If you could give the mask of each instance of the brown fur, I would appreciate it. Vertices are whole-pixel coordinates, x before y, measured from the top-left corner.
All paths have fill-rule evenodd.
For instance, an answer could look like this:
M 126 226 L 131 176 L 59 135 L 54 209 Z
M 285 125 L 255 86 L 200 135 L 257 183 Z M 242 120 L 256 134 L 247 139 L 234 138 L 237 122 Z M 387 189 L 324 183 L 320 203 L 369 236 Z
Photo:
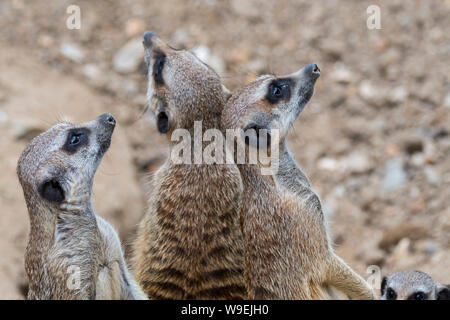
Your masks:
M 109 146 L 115 122 L 106 122 L 110 115 L 106 114 L 90 122 L 79 125 L 74 125 L 66 122 L 57 124 L 31 141 L 25 149 L 18 162 L 17 173 L 22 186 L 30 218 L 30 234 L 25 256 L 25 267 L 29 282 L 28 299 L 145 299 L 145 296 L 129 273 L 125 263 L 119 238 L 111 225 L 94 213 L 91 202 L 92 181 L 98 165 Z M 71 130 L 82 128 L 89 130 L 87 143 L 81 146 L 73 153 L 64 149 Z M 61 199 L 50 199 L 40 191 L 41 186 L 48 180 L 57 181 L 59 188 L 64 195 Z
M 243 242 L 238 218 L 242 184 L 237 167 L 233 165 L 207 164 L 175 164 L 169 156 L 166 162 L 156 173 L 153 179 L 153 187 L 149 202 L 149 209 L 139 226 L 137 239 L 134 245 L 134 260 L 137 279 L 151 299 L 240 299 L 246 296 L 243 275 Z M 149 72 L 148 98 L 150 111 L 158 123 L 161 113 L 168 117 L 169 131 L 165 132 L 168 136 L 171 151 L 174 145 L 170 140 L 171 133 L 178 128 L 188 129 L 192 137 L 194 121 L 202 121 L 203 131 L 212 128 L 219 128 L 220 117 L 227 95 L 218 75 L 189 52 L 170 48 L 154 34 L 146 33 L 144 41 Z M 167 57 L 162 73 L 163 83 L 157 83 L 153 71 L 157 58 L 162 53 Z
M 345 264 L 333 251 L 328 234 L 326 223 L 322 213 L 319 199 L 310 187 L 308 180 L 295 163 L 289 153 L 285 141 L 289 129 L 310 98 L 318 75 L 311 75 L 312 66 L 308 66 L 286 77 L 263 76 L 239 90 L 229 99 L 222 116 L 222 121 L 225 128 L 236 129 L 244 129 L 250 124 L 257 124 L 259 128 L 270 130 L 280 130 L 280 161 L 279 170 L 269 175 L 261 175 L 262 164 L 238 164 L 244 187 L 243 204 L 241 214 L 246 254 L 245 261 L 245 275 L 250 298 L 265 299 L 325 299 L 324 285 L 333 285 L 353 298 L 374 299 L 375 294 L 365 281 Z M 290 96 L 271 104 L 267 97 L 273 80 L 291 79 Z M 255 146 L 245 146 L 247 152 Z M 238 144 L 244 144 L 243 139 L 238 140 Z

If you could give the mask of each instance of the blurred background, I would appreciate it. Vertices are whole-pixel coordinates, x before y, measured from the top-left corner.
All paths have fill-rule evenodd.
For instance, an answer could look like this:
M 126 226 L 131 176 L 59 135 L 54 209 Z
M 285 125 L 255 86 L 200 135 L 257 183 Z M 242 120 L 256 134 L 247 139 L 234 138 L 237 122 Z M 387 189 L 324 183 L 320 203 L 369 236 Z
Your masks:
M 27 211 L 15 171 L 17 159 L 30 139 L 62 119 L 78 122 L 87 121 L 104 112 L 112 112 L 119 122 L 112 145 L 97 174 L 94 189 L 94 208 L 115 225 L 126 245 L 132 241 L 136 225 L 145 211 L 149 177 L 167 157 L 167 144 L 142 111 L 145 103 L 146 79 L 141 38 L 144 30 L 153 30 L 173 47 L 193 49 L 198 56 L 218 71 L 226 85 L 233 90 L 264 73 L 288 74 L 311 62 L 317 62 L 322 72 L 314 97 L 297 122 L 289 138 L 289 143 L 297 161 L 307 174 L 322 200 L 338 254 L 367 279 L 366 267 L 377 264 L 385 274 L 404 269 L 420 269 L 443 283 L 450 283 L 450 5 L 450 0 L 373 1 L 213 0 L 145 1 L 141 0 L 51 1 L 1 0 L 0 8 L 0 298 L 22 298 L 26 282 L 23 259 L 29 228 Z M 81 28 L 70 30 L 66 26 L 68 5 L 78 5 L 81 11 Z M 381 29 L 370 30 L 367 26 L 369 4 L 380 6 Z

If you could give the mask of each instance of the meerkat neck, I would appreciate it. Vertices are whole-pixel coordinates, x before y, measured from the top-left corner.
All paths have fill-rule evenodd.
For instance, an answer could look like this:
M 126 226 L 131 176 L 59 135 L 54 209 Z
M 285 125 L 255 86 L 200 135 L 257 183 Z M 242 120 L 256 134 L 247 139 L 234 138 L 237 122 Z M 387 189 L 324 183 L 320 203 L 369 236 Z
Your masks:
M 284 140 L 280 145 L 279 150 L 279 154 L 280 164 L 276 175 L 278 180 L 282 185 L 296 183 L 291 187 L 298 186 L 303 186 L 309 188 L 310 184 L 309 180 L 307 177 L 298 165 L 291 153 L 286 140 Z

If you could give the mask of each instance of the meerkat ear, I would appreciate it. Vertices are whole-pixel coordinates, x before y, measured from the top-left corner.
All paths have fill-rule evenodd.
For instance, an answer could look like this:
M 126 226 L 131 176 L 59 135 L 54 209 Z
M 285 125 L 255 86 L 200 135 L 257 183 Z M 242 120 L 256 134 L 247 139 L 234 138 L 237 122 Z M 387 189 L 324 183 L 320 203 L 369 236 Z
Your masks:
M 450 286 L 439 286 L 437 289 L 437 300 L 450 300 Z
M 226 86 L 222 84 L 222 89 L 224 93 L 225 98 L 225 102 L 226 100 L 227 102 L 232 95 L 231 91 L 226 87 L 224 87 Z
M 64 190 L 62 188 L 60 184 L 57 180 L 53 179 L 51 179 L 44 181 L 39 187 L 39 194 L 45 199 L 51 202 L 55 202 L 58 203 L 62 202 L 65 198 Z
M 387 277 L 385 277 L 387 276 L 383 277 L 380 290 L 381 290 L 381 296 L 383 296 L 386 290 L 387 281 Z

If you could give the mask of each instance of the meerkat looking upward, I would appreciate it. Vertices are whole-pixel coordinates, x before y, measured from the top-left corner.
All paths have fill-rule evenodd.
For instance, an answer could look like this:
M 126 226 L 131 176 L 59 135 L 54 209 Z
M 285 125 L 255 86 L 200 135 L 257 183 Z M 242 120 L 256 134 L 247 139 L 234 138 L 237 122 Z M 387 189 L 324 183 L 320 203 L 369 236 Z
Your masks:
M 95 214 L 90 201 L 94 175 L 103 156 L 109 148 L 116 122 L 110 114 L 105 114 L 92 121 L 78 125 L 65 122 L 59 123 L 33 139 L 25 149 L 18 161 L 17 172 L 23 191 L 29 214 L 31 228 L 25 256 L 25 267 L 29 282 L 28 299 L 146 299 L 145 295 L 130 274 L 124 260 L 121 244 L 116 232 L 110 224 Z
M 383 278 L 381 286 L 381 300 L 450 300 L 450 290 L 449 286 L 442 285 L 425 273 L 420 271 L 412 270 L 407 270 L 396 273 L 388 277 Z
M 191 153 L 187 156 L 191 163 L 175 163 L 170 156 L 165 163 L 154 175 L 152 193 L 149 200 L 149 209 L 139 226 L 137 239 L 134 244 L 134 265 L 137 279 L 150 298 L 159 299 L 241 299 L 247 297 L 243 275 L 243 241 L 239 223 L 239 209 L 242 190 L 242 182 L 236 165 L 195 163 L 195 154 Z M 172 133 L 177 129 L 183 129 L 189 133 L 194 145 L 195 121 L 201 122 L 202 135 L 207 129 L 220 129 L 220 116 L 229 93 L 223 86 L 217 73 L 188 51 L 172 49 L 151 31 L 144 34 L 145 59 L 148 66 L 148 91 L 147 96 L 149 108 L 156 121 L 156 125 L 159 132 L 167 135 L 171 154 L 176 143 L 172 140 Z
M 238 165 L 245 190 L 242 203 L 241 216 L 245 247 L 245 277 L 250 298 L 263 299 L 324 299 L 323 285 L 331 285 L 355 299 L 375 299 L 375 294 L 368 284 L 339 258 L 333 251 L 318 198 L 310 188 L 306 178 L 296 172 L 300 182 L 291 183 L 284 181 L 274 172 L 269 175 L 263 175 L 261 170 L 268 167 L 260 162 L 251 165 L 246 158 L 246 163 Z M 245 134 L 236 136 L 238 144 L 245 147 L 247 153 L 253 149 L 267 148 L 272 153 L 273 143 L 280 150 L 279 169 L 286 170 L 283 166 L 283 149 L 279 146 L 284 144 L 287 134 L 293 123 L 312 96 L 315 83 L 321 72 L 316 64 L 311 64 L 290 75 L 281 77 L 265 75 L 234 93 L 227 103 L 222 116 L 223 129 L 241 129 Z M 305 189 L 300 193 L 296 189 L 298 183 Z M 260 130 L 266 130 L 267 136 L 259 135 Z M 279 142 L 274 139 L 276 132 L 279 136 Z

